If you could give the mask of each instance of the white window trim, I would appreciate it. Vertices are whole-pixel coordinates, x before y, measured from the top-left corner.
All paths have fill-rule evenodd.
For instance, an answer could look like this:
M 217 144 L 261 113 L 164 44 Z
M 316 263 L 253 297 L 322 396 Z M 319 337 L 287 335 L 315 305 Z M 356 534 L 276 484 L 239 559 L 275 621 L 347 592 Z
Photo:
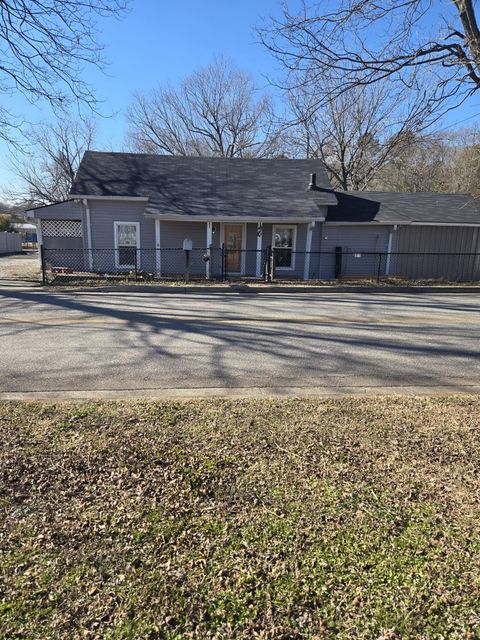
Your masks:
M 293 241 L 291 250 L 292 252 L 292 259 L 290 267 L 275 267 L 275 271 L 294 271 L 295 269 L 296 246 L 297 234 L 297 224 L 278 224 L 272 226 L 272 250 L 276 249 L 275 244 L 275 234 L 277 229 L 288 228 L 293 228 L 294 232 L 293 237 Z
M 135 268 L 135 264 L 129 265 L 119 265 L 118 229 L 118 225 L 131 225 L 136 227 L 136 238 L 137 242 L 136 249 L 139 250 L 140 248 L 140 223 L 131 221 L 114 221 L 114 235 L 115 257 L 115 265 L 117 269 L 131 269 Z M 137 254 L 138 258 L 137 267 L 140 267 L 141 257 L 141 252 Z
M 231 222 L 222 222 L 221 225 L 220 241 L 221 247 L 224 243 L 224 226 L 232 224 L 236 225 L 241 224 L 242 228 L 242 238 L 241 259 L 240 272 L 228 272 L 234 275 L 245 275 L 245 260 L 246 252 L 247 230 L 247 223 L 240 223 L 233 221 Z

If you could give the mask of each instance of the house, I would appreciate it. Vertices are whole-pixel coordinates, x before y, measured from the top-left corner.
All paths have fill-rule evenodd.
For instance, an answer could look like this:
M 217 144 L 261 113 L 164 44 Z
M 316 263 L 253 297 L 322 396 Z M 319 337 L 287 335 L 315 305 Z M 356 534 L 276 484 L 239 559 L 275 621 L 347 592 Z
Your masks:
M 371 275 L 373 271 L 385 276 L 442 277 L 456 265 L 446 254 L 480 253 L 480 206 L 469 194 L 342 192 L 332 190 L 323 164 L 319 160 L 277 159 L 234 159 L 95 152 L 87 151 L 83 157 L 68 201 L 34 209 L 29 212 L 37 224 L 40 241 L 51 264 L 82 271 L 114 272 L 138 269 L 163 277 L 184 274 L 184 240 L 192 246 L 190 268 L 192 275 L 217 276 L 223 269 L 231 276 L 262 277 L 265 251 L 271 246 L 277 275 L 303 279 Z M 443 253 L 443 259 L 417 261 L 407 258 L 408 254 Z M 468 267 L 474 277 L 480 277 L 478 260 L 472 259 Z

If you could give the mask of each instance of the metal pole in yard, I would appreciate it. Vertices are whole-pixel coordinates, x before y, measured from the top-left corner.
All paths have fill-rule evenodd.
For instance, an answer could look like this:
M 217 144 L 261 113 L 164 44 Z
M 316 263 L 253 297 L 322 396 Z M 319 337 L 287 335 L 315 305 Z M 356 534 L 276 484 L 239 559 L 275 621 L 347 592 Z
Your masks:
M 377 285 L 380 281 L 381 275 L 381 266 L 382 254 L 380 253 L 379 252 L 377 258 L 378 256 L 377 275 Z
M 138 271 L 138 248 L 135 248 L 135 281 L 137 281 Z
M 189 250 L 185 250 L 185 281 L 188 285 L 189 282 L 190 276 L 190 252 Z
M 224 243 L 222 243 L 221 252 L 221 280 L 224 281 L 225 279 L 225 250 Z
M 335 269 L 334 271 L 335 279 L 337 279 L 341 277 L 342 271 L 342 248 L 341 246 L 337 246 L 336 248 L 335 246 Z

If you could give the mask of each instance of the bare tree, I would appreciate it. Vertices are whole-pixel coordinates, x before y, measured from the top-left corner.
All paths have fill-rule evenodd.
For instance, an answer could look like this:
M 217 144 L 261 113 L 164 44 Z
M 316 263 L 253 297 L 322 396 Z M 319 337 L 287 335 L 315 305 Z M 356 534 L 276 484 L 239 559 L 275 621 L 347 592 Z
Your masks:
M 401 134 L 402 144 L 395 148 L 372 182 L 371 188 L 390 191 L 423 192 L 434 192 L 457 191 L 451 184 L 451 171 L 454 164 L 455 151 L 451 143 L 442 136 L 437 134 L 417 134 L 407 131 Z
M 63 109 L 73 102 L 95 106 L 96 100 L 91 89 L 81 76 L 84 65 L 104 66 L 103 47 L 98 41 L 97 21 L 101 18 L 120 15 L 126 8 L 126 0 L 24 0 L 0 0 L 0 45 L 2 56 L 0 67 L 0 90 L 5 100 L 0 106 L 0 138 L 14 142 L 15 128 L 20 125 L 19 118 L 9 112 L 5 99 L 14 92 L 20 92 L 30 101 L 44 100 L 52 107 Z
M 293 155 L 321 159 L 326 167 L 333 185 L 344 190 L 352 189 L 359 190 L 366 189 L 392 155 L 400 150 L 406 142 L 405 133 L 413 133 L 423 128 L 430 115 L 425 113 L 423 101 L 405 89 L 395 90 L 386 82 L 366 87 L 353 87 L 347 92 L 337 93 L 337 81 L 324 77 L 320 83 L 303 81 L 288 92 L 291 109 L 290 121 L 294 123 L 289 130 L 290 151 Z M 330 101 L 319 107 L 320 95 L 334 95 Z
M 20 204 L 39 205 L 55 203 L 64 200 L 68 195 L 76 172 L 85 151 L 91 148 L 95 134 L 95 124 L 89 119 L 68 119 L 56 121 L 52 124 L 37 125 L 27 132 L 28 148 L 22 145 L 22 151 L 13 151 L 11 155 L 11 162 L 12 168 L 19 180 L 19 186 L 15 189 L 10 189 L 7 193 L 10 199 Z
M 451 156 L 446 175 L 445 180 L 448 186 L 448 190 L 459 192 L 467 192 L 472 194 L 476 197 L 480 197 L 480 130 L 476 127 L 461 130 L 449 135 L 448 143 L 451 150 Z
M 449 0 L 440 4 L 429 0 L 345 0 L 331 3 L 325 0 L 321 3 L 310 7 L 304 3 L 300 12 L 295 13 L 284 7 L 283 16 L 259 31 L 261 40 L 283 65 L 297 80 L 299 71 L 309 73 L 309 80 L 320 80 L 326 73 L 337 78 L 336 95 L 355 87 L 379 82 L 387 78 L 398 81 L 404 86 L 416 89 L 418 76 L 427 72 L 434 78 L 432 93 L 424 96 L 426 104 L 440 104 L 446 109 L 461 102 L 480 88 L 480 31 L 477 24 L 475 4 L 472 0 Z M 319 105 L 333 96 L 321 95 Z
M 403 144 L 393 151 L 384 165 L 373 180 L 370 188 L 398 191 L 462 192 L 471 194 L 476 196 L 480 195 L 480 134 L 476 127 L 457 131 L 441 131 L 425 134 L 403 133 Z
M 246 156 L 266 157 L 279 154 L 279 130 L 276 126 L 271 100 L 268 96 L 258 94 L 251 78 L 248 74 L 234 67 L 223 58 L 218 58 L 214 63 L 184 79 L 178 88 L 170 87 L 160 87 L 149 95 L 137 93 L 128 111 L 130 147 L 138 151 L 163 154 L 231 157 Z

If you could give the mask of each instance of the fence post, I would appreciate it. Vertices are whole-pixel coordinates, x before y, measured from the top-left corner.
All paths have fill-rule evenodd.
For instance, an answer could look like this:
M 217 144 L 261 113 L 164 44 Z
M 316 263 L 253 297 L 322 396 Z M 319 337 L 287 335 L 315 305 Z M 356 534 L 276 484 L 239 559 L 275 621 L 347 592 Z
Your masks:
M 43 244 L 40 244 L 39 246 L 41 262 L 42 282 L 43 286 L 47 284 L 46 271 L 45 257 L 44 248 Z
M 224 251 L 224 277 L 226 281 L 228 278 L 228 248 L 225 248 Z
M 337 279 L 341 277 L 342 271 L 342 248 L 341 246 L 337 246 L 336 248 L 335 246 L 335 269 L 334 271 L 335 279 Z
M 185 281 L 188 285 L 189 282 L 190 274 L 190 252 L 189 250 L 185 250 Z
M 221 250 L 221 281 L 223 282 L 225 279 L 225 250 L 224 243 L 222 243 Z
M 212 259 L 213 254 L 212 253 L 212 244 L 209 244 L 207 250 L 206 271 L 206 279 L 209 280 L 213 280 L 214 278 Z
M 135 281 L 137 281 L 138 271 L 138 248 L 135 248 L 135 260 L 134 271 L 134 275 Z
M 271 282 L 273 280 L 274 276 L 274 266 L 273 251 L 271 245 L 269 245 L 267 249 L 267 282 Z
M 378 257 L 377 274 L 377 284 L 381 283 L 380 282 L 381 274 L 381 269 L 382 253 L 378 253 Z

